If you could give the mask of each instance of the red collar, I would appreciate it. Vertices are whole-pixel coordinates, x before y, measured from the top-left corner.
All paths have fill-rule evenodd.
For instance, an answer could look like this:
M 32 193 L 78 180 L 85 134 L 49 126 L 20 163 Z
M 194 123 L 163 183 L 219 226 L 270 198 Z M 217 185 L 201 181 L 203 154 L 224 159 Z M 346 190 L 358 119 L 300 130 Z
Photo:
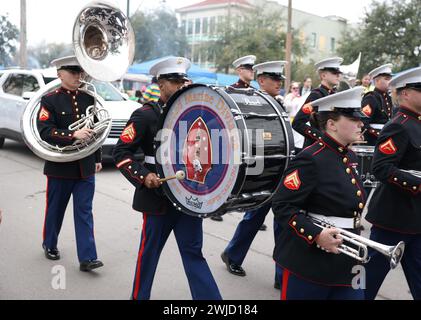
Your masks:
M 67 94 L 73 95 L 77 95 L 79 92 L 79 90 L 70 90 L 63 87 L 60 87 L 59 91 L 62 93 Z
M 327 90 L 329 94 L 335 93 L 336 91 L 336 89 L 335 88 L 331 89 L 326 86 L 322 84 L 321 83 L 320 87 L 326 90 L 326 92 Z
M 421 121 L 421 113 L 418 113 L 404 106 L 400 106 L 399 111 L 399 112 L 403 114 L 411 117 L 417 120 Z
M 321 140 L 326 145 L 331 149 L 338 153 L 342 156 L 345 156 L 348 152 L 348 147 L 340 143 L 330 135 L 328 133 L 324 133 Z

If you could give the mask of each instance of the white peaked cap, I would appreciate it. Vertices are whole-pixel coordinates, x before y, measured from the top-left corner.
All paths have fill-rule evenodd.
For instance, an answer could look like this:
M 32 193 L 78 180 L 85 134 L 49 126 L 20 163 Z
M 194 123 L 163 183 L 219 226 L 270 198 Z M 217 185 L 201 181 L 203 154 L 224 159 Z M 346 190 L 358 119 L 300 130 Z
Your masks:
M 417 67 L 400 73 L 394 76 L 391 81 L 390 84 L 391 87 L 399 89 L 400 88 L 404 88 L 411 84 L 421 84 L 421 67 Z
M 59 58 L 52 61 L 51 64 L 52 65 L 58 69 L 65 67 L 80 67 L 80 65 L 77 59 L 76 60 L 76 56 L 68 56 L 60 58 Z
M 177 75 L 181 78 L 185 77 L 185 79 L 187 75 L 187 71 L 191 67 L 191 63 L 189 59 L 182 57 L 169 57 L 154 64 L 150 69 L 149 74 L 158 78 L 167 75 L 172 75 L 177 76 Z
M 336 111 L 356 117 L 366 117 L 361 111 L 361 99 L 364 88 L 361 86 L 359 86 L 354 88 L 334 94 L 321 98 L 310 103 L 314 107 L 318 107 L 318 112 Z
M 339 71 L 341 65 L 343 61 L 343 58 L 339 57 L 332 57 L 334 58 L 330 58 L 322 60 L 316 63 L 315 66 L 317 70 L 332 69 L 336 69 Z
M 392 72 L 393 64 L 386 64 L 376 68 L 369 72 L 369 76 L 373 79 L 382 74 L 392 75 Z
M 257 75 L 264 74 L 264 73 L 275 74 L 281 75 L 283 78 L 283 74 L 284 68 L 287 63 L 286 61 L 269 61 L 271 62 L 267 62 L 255 65 L 253 68 L 256 72 Z
M 233 62 L 233 66 L 236 68 L 240 67 L 242 65 L 254 65 L 256 60 L 256 56 L 252 55 L 247 55 L 249 56 L 245 56 L 238 59 Z

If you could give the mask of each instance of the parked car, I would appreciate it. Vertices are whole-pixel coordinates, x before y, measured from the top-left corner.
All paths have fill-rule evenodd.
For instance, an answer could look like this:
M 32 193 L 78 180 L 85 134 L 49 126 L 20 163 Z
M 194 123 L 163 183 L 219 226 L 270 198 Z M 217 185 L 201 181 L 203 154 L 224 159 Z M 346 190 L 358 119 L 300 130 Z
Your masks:
M 22 70 L 18 69 L 8 70 L 3 70 L 0 74 L 0 149 L 4 144 L 5 138 L 23 142 L 22 132 L 20 126 L 20 120 L 27 104 L 37 91 L 58 77 L 54 68 L 42 70 Z M 110 114 L 113 124 L 109 135 L 102 147 L 103 153 L 103 161 L 108 162 L 112 160 L 112 151 L 116 143 L 128 120 L 135 109 L 141 107 L 137 102 L 131 101 L 110 83 L 92 80 L 98 94 L 105 101 L 104 106 Z

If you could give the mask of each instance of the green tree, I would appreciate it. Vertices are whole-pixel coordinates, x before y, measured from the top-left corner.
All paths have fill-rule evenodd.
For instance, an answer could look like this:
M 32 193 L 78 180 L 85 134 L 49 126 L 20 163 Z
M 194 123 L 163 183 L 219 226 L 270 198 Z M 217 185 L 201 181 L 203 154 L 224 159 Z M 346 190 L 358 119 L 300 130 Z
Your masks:
M 42 42 L 35 46 L 29 48 L 29 52 L 39 63 L 41 68 L 46 68 L 50 67 L 50 62 L 55 59 L 66 56 L 75 54 L 71 45 L 72 44 L 56 43 L 51 43 L 47 44 L 46 42 Z
M 16 52 L 16 41 L 19 35 L 19 32 L 16 26 L 9 21 L 7 16 L 0 15 L 0 64 L 4 65 L 8 65 L 11 63 L 13 56 Z
M 299 82 L 302 84 L 304 80 L 308 77 L 312 78 L 313 83 L 313 87 L 317 86 L 320 82 L 320 80 L 317 72 L 314 67 L 315 61 L 311 60 L 309 63 L 305 64 L 301 62 L 295 61 L 293 61 L 292 68 L 292 80 L 295 81 Z
M 136 49 L 135 60 L 139 61 L 143 61 L 170 55 L 180 56 L 184 55 L 186 49 L 187 43 L 184 32 L 179 28 L 177 19 L 175 13 L 165 7 L 161 7 L 148 13 L 138 12 L 131 17 L 131 21 L 136 35 Z
M 360 67 L 360 76 L 364 73 L 368 72 L 376 67 L 386 63 L 393 63 L 396 72 L 421 65 L 421 0 L 409 0 L 405 1 L 397 0 L 390 0 L 385 2 L 373 2 L 369 10 L 366 14 L 361 24 L 358 28 L 346 32 L 338 50 L 345 60 L 352 61 L 362 51 L 362 59 Z
M 213 57 L 217 70 L 227 72 L 232 68 L 231 62 L 240 57 L 249 54 L 253 54 L 257 56 L 259 62 L 285 59 L 286 33 L 281 17 L 284 16 L 282 10 L 272 11 L 263 10 L 263 8 L 256 7 L 245 13 L 240 17 L 227 18 L 216 27 L 218 31 L 213 38 L 207 44 L 202 46 L 201 52 L 209 57 Z M 305 47 L 298 39 L 297 34 L 293 34 L 293 57 L 298 58 L 303 57 L 306 51 Z

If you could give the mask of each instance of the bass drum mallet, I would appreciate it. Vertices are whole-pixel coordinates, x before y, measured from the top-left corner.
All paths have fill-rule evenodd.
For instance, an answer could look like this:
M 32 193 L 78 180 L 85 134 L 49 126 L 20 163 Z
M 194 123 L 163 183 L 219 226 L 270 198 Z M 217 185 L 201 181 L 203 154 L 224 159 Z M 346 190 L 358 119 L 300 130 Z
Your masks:
M 159 180 L 160 184 L 161 183 L 176 179 L 179 180 L 184 180 L 185 178 L 185 172 L 180 170 L 179 172 L 178 170 L 174 176 L 172 176 L 160 179 Z

